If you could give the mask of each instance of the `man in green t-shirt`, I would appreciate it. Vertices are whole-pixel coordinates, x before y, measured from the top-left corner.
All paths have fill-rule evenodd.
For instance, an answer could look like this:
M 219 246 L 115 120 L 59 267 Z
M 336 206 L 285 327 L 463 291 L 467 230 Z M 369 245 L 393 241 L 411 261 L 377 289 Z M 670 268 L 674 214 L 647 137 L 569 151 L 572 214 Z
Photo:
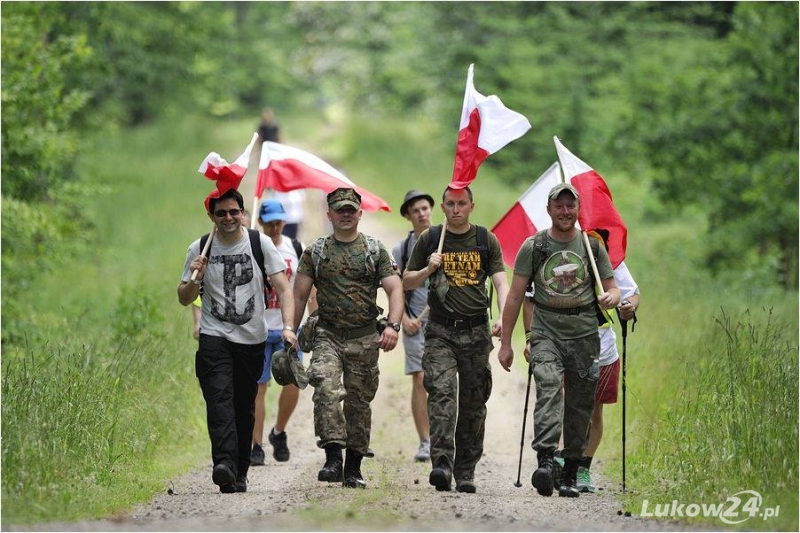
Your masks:
M 474 470 L 482 454 L 486 413 L 486 403 L 491 393 L 492 381 L 489 355 L 492 349 L 491 335 L 500 335 L 500 320 L 493 324 L 490 331 L 487 310 L 486 278 L 490 278 L 496 289 L 499 309 L 503 308 L 508 288 L 499 242 L 493 233 L 469 223 L 469 215 L 475 209 L 470 188 L 452 189 L 448 187 L 444 192 L 441 205 L 447 224 L 441 251 L 437 251 L 439 243 L 430 233 L 435 232 L 441 236 L 443 229 L 439 226 L 424 231 L 415 245 L 403 276 L 403 289 L 408 290 L 416 289 L 429 280 L 428 302 L 430 313 L 426 328 L 422 365 L 424 374 L 423 383 L 428 393 L 428 409 L 431 433 L 431 453 L 432 469 L 428 481 L 439 491 L 449 491 L 454 476 L 458 492 L 475 493 Z
M 616 307 L 620 300 L 620 293 L 614 281 L 614 274 L 605 248 L 598 245 L 596 263 L 602 286 L 602 293 L 596 297 L 587 239 L 576 226 L 580 205 L 578 191 L 570 184 L 562 183 L 552 188 L 548 196 L 547 212 L 552 221 L 552 227 L 544 231 L 541 264 L 533 265 L 537 237 L 530 237 L 524 242 L 517 255 L 511 287 L 502 315 L 503 325 L 498 359 L 505 370 L 510 371 L 514 355 L 511 338 L 530 279 L 534 285 L 534 315 L 531 330 L 531 369 L 536 385 L 536 403 L 533 415 L 535 437 L 531 445 L 538 455 L 538 467 L 532 475 L 532 484 L 542 496 L 552 496 L 555 481 L 559 483 L 559 496 L 577 497 L 576 475 L 587 441 L 599 370 L 598 362 L 600 346 L 595 302 L 605 309 Z M 560 480 L 553 480 L 553 453 L 557 448 L 563 425 L 565 465 Z M 565 396 L 560 393 L 563 379 Z

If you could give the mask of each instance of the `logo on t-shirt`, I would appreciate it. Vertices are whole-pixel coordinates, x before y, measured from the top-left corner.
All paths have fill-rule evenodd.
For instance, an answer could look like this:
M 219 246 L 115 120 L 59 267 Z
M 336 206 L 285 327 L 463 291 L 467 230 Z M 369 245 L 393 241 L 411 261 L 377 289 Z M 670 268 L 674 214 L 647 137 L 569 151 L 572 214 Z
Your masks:
M 443 268 L 451 286 L 459 287 L 476 285 L 480 284 L 481 260 L 480 252 L 476 250 L 469 250 L 467 251 L 456 251 L 443 253 Z
M 574 291 L 585 282 L 587 269 L 582 257 L 569 250 L 565 250 L 556 253 L 548 258 L 542 271 L 543 281 L 546 287 L 551 294 L 555 296 L 564 296 L 574 294 Z

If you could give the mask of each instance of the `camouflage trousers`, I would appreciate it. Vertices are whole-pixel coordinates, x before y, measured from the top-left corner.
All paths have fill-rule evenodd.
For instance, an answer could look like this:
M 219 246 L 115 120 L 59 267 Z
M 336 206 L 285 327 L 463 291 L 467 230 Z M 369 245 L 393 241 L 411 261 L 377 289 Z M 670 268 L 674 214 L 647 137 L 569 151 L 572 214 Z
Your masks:
M 534 435 L 531 447 L 538 452 L 557 449 L 563 426 L 564 457 L 581 458 L 587 444 L 591 415 L 594 408 L 595 392 L 599 375 L 599 337 L 597 333 L 577 339 L 567 340 L 554 340 L 534 330 L 531 340 L 532 368 L 536 389 L 536 402 L 533 415 Z M 562 396 L 562 380 L 564 392 Z
M 379 349 L 377 332 L 355 339 L 343 340 L 331 332 L 317 326 L 313 352 L 308 370 L 309 384 L 315 388 L 312 398 L 315 434 L 318 438 L 318 447 L 323 448 L 329 444 L 338 444 L 365 455 L 370 444 L 371 424 L 371 402 L 376 394 L 379 382 L 379 368 L 378 363 Z
M 474 468 L 482 455 L 485 428 L 486 404 L 491 394 L 492 378 L 489 357 L 492 346 L 490 332 L 486 324 L 463 330 L 454 330 L 429 320 L 425 330 L 425 346 L 422 361 L 424 375 L 423 383 L 428 395 L 428 410 L 431 434 L 431 459 L 434 466 L 443 458 L 450 464 L 456 480 L 474 480 Z

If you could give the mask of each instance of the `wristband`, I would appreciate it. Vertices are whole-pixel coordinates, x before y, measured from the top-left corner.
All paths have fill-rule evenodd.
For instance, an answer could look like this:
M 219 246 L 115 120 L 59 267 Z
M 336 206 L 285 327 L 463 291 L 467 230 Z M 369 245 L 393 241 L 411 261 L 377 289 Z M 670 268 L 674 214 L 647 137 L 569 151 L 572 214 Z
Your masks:
M 294 327 L 289 326 L 285 326 L 284 325 L 283 330 L 294 331 L 293 328 Z
M 531 332 L 530 330 L 526 330 L 525 332 L 525 336 L 526 342 L 530 342 L 531 338 Z

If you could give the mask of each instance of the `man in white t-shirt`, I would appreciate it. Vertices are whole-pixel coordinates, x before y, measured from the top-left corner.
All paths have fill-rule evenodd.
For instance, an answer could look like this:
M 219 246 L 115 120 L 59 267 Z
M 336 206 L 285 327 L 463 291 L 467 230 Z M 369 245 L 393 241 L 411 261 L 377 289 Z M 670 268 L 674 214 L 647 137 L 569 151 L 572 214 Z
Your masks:
M 258 391 L 255 402 L 255 424 L 252 437 L 251 465 L 264 465 L 265 455 L 262 447 L 264 424 L 266 413 L 265 402 L 266 392 L 270 382 L 272 358 L 274 353 L 285 348 L 281 334 L 284 323 L 280 299 L 274 289 L 269 294 L 266 314 L 268 331 L 264 353 L 264 369 L 258 381 Z M 283 234 L 287 214 L 281 202 L 273 199 L 267 199 L 261 204 L 258 221 L 265 235 L 269 237 L 285 263 L 286 273 L 291 287 L 294 285 L 294 275 L 297 269 L 299 258 L 304 247 L 301 243 Z M 292 384 L 284 385 L 280 394 L 275 424 L 269 431 L 268 440 L 273 447 L 273 457 L 280 462 L 289 461 L 290 455 L 285 428 L 299 400 L 299 388 Z M 312 312 L 316 307 L 316 301 L 313 295 L 309 300 L 309 307 Z M 298 356 L 302 363 L 302 352 L 298 351 Z
M 257 389 L 257 379 L 263 368 L 263 354 L 267 328 L 265 308 L 265 275 L 269 276 L 282 304 L 283 321 L 282 340 L 296 346 L 297 340 L 293 329 L 294 301 L 284 262 L 272 242 L 264 235 L 250 233 L 241 223 L 244 206 L 243 197 L 235 188 L 217 190 L 206 198 L 206 210 L 216 229 L 206 256 L 201 256 L 201 238 L 194 241 L 188 248 L 181 281 L 177 289 L 179 302 L 186 307 L 195 300 L 203 287 L 199 342 L 194 368 L 207 406 L 207 421 L 213 461 L 212 480 L 223 493 L 246 492 L 254 418 L 254 405 Z M 257 254 L 263 257 L 263 264 L 258 265 Z

